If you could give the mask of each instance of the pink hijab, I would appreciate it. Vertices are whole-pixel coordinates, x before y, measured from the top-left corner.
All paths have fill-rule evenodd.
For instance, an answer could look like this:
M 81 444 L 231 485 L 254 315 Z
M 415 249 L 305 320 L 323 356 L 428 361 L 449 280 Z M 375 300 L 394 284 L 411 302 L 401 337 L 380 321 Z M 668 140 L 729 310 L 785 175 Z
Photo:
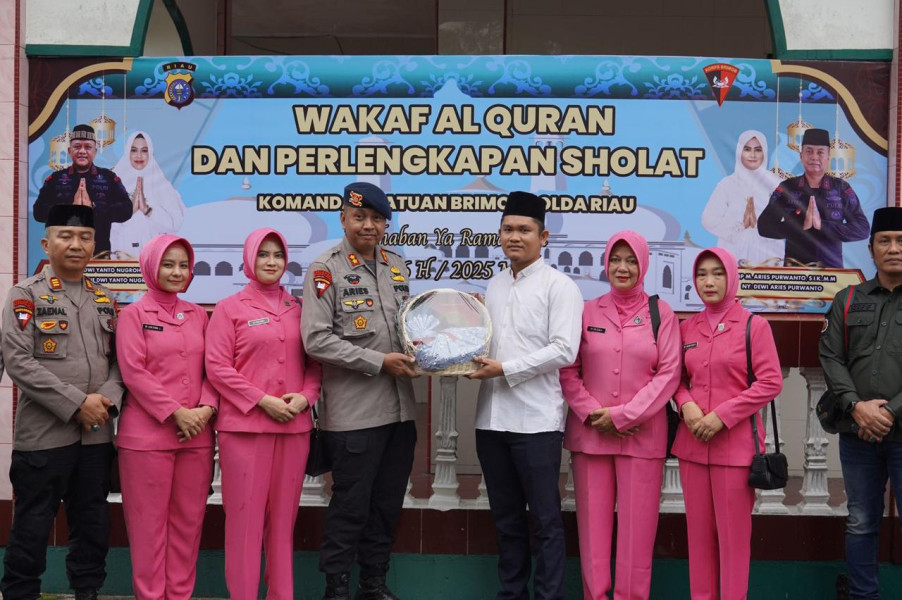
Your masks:
M 736 297 L 739 287 L 739 273 L 738 264 L 733 254 L 727 250 L 719 247 L 713 247 L 703 250 L 697 257 L 693 266 L 693 280 L 695 281 L 694 274 L 702 260 L 712 255 L 720 261 L 724 267 L 726 280 L 726 289 L 724 297 L 720 302 L 710 304 L 706 302 L 704 312 L 713 331 L 717 324 L 722 321 L 723 316 L 738 302 Z M 696 291 L 701 296 L 696 283 Z
M 648 303 L 648 296 L 644 290 L 644 278 L 648 268 L 650 257 L 649 247 L 645 238 L 635 231 L 624 230 L 614 234 L 608 241 L 606 245 L 603 259 L 605 272 L 610 281 L 612 274 L 608 271 L 611 252 L 618 242 L 625 242 L 635 255 L 638 265 L 638 274 L 637 281 L 633 287 L 628 290 L 619 290 L 611 286 L 610 295 L 621 319 L 621 324 L 633 318 L 640 308 Z
M 261 245 L 269 237 L 275 237 L 281 245 L 285 254 L 286 266 L 288 261 L 287 244 L 283 235 L 275 229 L 267 228 L 261 228 L 251 232 L 245 241 L 243 253 L 243 269 L 244 273 L 249 280 L 249 285 L 255 289 L 264 293 L 267 297 L 271 296 L 267 292 L 276 293 L 274 297 L 277 301 L 280 294 L 280 284 L 277 282 L 273 284 L 263 284 L 258 281 L 255 271 L 256 258 Z
M 139 261 L 141 272 L 148 289 L 146 295 L 165 308 L 173 310 L 178 294 L 164 291 L 160 288 L 158 280 L 159 269 L 164 255 L 171 246 L 178 244 L 184 247 L 188 255 L 189 269 L 190 273 L 181 292 L 186 291 L 193 279 L 194 261 L 194 252 L 190 243 L 184 238 L 169 234 L 162 234 L 154 237 L 144 246 L 140 254 Z

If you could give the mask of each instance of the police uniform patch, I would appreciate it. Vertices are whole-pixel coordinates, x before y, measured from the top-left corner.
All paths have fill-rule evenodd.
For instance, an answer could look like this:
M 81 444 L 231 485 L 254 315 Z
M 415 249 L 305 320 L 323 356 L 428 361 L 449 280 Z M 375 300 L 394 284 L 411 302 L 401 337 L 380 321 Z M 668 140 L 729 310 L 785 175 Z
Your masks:
M 95 289 L 94 292 L 95 296 L 105 296 L 107 295 L 105 291 L 100 289 Z
M 317 295 L 319 299 L 328 289 L 332 284 L 332 277 L 331 272 L 324 270 L 314 270 L 314 277 L 313 277 Z
M 371 298 L 367 298 L 364 300 L 365 304 L 369 307 L 372 307 L 374 304 L 374 300 Z
M 347 257 L 349 262 L 353 267 L 357 267 L 361 264 L 359 259 L 356 254 L 352 253 L 349 253 Z
M 359 208 L 363 206 L 363 197 L 360 193 L 353 191 L 349 191 L 349 203 L 354 206 Z
M 387 264 L 389 262 L 387 254 L 384 249 L 380 249 L 380 253 L 382 261 Z
M 92 291 L 94 290 L 94 286 L 92 282 L 86 276 L 85 281 L 85 286 L 87 290 Z
M 52 339 L 53 338 L 48 338 L 42 342 L 42 349 L 45 354 L 54 354 L 57 347 L 57 342 Z
M 361 299 L 352 299 L 343 301 L 343 304 L 348 306 L 352 308 L 353 310 L 357 310 L 359 307 L 365 303 L 365 301 Z M 372 301 L 370 299 L 370 306 Z
M 361 279 L 359 275 L 353 274 L 349 274 L 344 277 L 347 282 L 352 285 L 356 285 L 359 284 Z
M 825 317 L 823 321 L 822 327 L 821 330 L 821 334 L 825 333 L 828 329 L 829 325 L 829 319 Z
M 53 291 L 58 291 L 64 288 L 61 281 L 58 277 L 51 277 L 49 280 L 49 285 Z
M 51 294 L 46 294 L 48 295 L 43 295 L 39 296 L 42 300 L 46 301 L 48 304 L 52 304 L 57 301 L 57 297 Z
M 24 330 L 25 328 L 31 320 L 34 314 L 34 303 L 26 299 L 15 299 L 13 302 L 13 310 L 19 323 L 21 329 Z
M 391 279 L 394 281 L 405 281 L 404 277 L 401 273 L 400 268 L 392 266 L 389 271 L 392 273 Z
M 61 330 L 66 330 L 68 327 L 68 321 L 62 320 L 60 321 L 59 322 L 59 326 Z
M 112 302 L 110 300 L 108 297 L 104 296 L 95 296 L 94 300 L 96 304 L 97 303 L 104 303 L 108 304 Z
M 360 315 L 354 319 L 354 325 L 357 330 L 362 330 L 366 328 L 367 324 L 367 320 L 364 316 Z
M 48 330 L 52 329 L 57 326 L 57 321 L 53 320 L 49 320 L 51 321 L 46 321 L 40 322 L 38 326 L 42 330 Z

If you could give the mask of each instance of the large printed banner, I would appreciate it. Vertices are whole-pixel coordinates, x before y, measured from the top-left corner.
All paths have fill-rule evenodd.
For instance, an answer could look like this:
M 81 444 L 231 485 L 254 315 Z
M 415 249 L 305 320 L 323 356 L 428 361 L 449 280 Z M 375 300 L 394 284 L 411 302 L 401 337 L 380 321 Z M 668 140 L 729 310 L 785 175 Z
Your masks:
M 822 313 L 835 292 L 874 273 L 866 242 L 872 210 L 886 204 L 886 65 L 875 63 L 801 63 L 740 59 L 575 56 L 414 57 L 222 57 L 144 58 L 81 67 L 47 90 L 47 105 L 30 119 L 29 207 L 43 194 L 41 208 L 74 175 L 67 134 L 80 122 L 94 126 L 100 147 L 93 164 L 113 170 L 131 199 L 133 216 L 97 215 L 112 223 L 108 233 L 98 228 L 98 247 L 108 249 L 90 266 L 90 273 L 128 302 L 144 290 L 136 260 L 143 243 L 158 233 L 175 232 L 191 241 L 196 251 L 195 279 L 185 298 L 212 304 L 243 286 L 242 245 L 247 233 L 263 225 L 278 228 L 289 239 L 289 266 L 282 283 L 300 295 L 307 266 L 343 236 L 338 216 L 343 186 L 362 179 L 386 190 L 396 212 L 383 242 L 407 258 L 413 293 L 440 286 L 478 292 L 507 264 L 497 242 L 500 213 L 510 190 L 530 190 L 546 199 L 550 237 L 543 260 L 572 277 L 588 300 L 609 290 L 602 263 L 605 242 L 616 230 L 633 229 L 649 239 L 652 257 L 645 285 L 679 310 L 696 310 L 702 305 L 693 288 L 692 262 L 703 248 L 719 244 L 734 252 L 743 267 L 741 295 L 748 308 L 761 311 Z M 827 129 L 831 146 L 819 165 L 801 161 L 799 148 L 806 129 Z M 29 267 L 40 269 L 43 226 L 32 212 L 28 237 Z M 114 184 L 99 171 L 101 193 L 112 196 Z M 819 168 L 827 173 L 816 190 L 808 183 Z M 47 69 L 31 69 L 33 83 Z

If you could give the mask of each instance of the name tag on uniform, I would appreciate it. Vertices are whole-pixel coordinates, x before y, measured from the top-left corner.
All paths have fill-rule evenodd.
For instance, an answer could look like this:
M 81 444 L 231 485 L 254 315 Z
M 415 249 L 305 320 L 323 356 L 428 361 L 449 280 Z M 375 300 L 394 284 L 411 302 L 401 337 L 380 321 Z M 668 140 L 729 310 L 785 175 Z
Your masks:
M 691 343 L 685 344 L 682 346 L 683 350 L 687 350 L 698 346 L 698 342 L 693 342 Z
M 849 310 L 850 313 L 855 312 L 871 312 L 875 311 L 877 307 L 877 303 L 854 303 L 850 305 Z
M 261 318 L 257 319 L 248 321 L 248 327 L 252 327 L 269 323 L 270 319 L 268 318 Z
M 590 332 L 601 333 L 605 333 L 605 328 L 598 327 L 592 326 L 588 326 L 587 329 Z
M 158 325 L 146 324 L 142 324 L 143 329 L 147 330 L 158 331 L 162 331 L 164 330 L 163 326 Z

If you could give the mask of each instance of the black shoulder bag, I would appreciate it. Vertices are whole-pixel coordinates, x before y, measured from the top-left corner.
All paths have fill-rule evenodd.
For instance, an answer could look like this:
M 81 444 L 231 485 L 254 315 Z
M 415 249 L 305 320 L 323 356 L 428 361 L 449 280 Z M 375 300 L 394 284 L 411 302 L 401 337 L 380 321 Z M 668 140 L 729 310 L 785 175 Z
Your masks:
M 778 489 L 785 487 L 788 481 L 788 463 L 785 455 L 780 452 L 777 418 L 775 400 L 770 401 L 770 411 L 772 416 L 774 441 L 776 451 L 772 453 L 762 453 L 759 444 L 756 413 L 751 416 L 752 429 L 755 448 L 755 454 L 752 461 L 748 482 L 751 487 L 767 490 Z M 756 381 L 751 360 L 751 323 L 753 316 L 747 320 L 746 334 L 747 382 L 749 387 Z
M 667 418 L 668 430 L 667 457 L 673 457 L 672 450 L 680 420 L 679 412 L 675 408 L 672 400 L 665 405 L 665 410 Z M 658 303 L 659 296 L 656 294 L 649 297 L 648 303 L 651 321 L 652 330 L 655 341 L 657 342 L 661 319 Z
M 313 428 L 310 432 L 310 447 L 305 470 L 306 474 L 312 477 L 320 476 L 332 470 L 331 460 L 326 448 L 323 433 L 320 429 L 318 416 L 315 405 L 311 404 L 310 409 L 312 414 Z M 302 307 L 302 303 L 301 299 L 294 297 L 298 304 Z

